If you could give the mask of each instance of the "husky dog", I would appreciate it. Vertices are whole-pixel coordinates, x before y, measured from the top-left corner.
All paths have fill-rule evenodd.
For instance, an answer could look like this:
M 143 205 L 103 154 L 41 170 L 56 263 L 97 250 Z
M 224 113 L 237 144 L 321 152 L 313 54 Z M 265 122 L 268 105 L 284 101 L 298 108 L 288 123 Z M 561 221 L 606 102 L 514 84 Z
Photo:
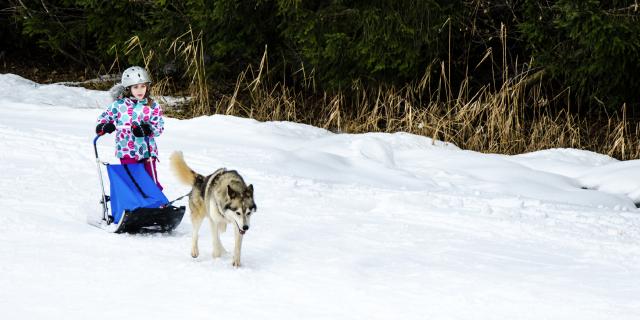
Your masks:
M 194 259 L 199 256 L 198 243 L 198 233 L 204 217 L 209 218 L 213 241 L 213 257 L 217 258 L 226 252 L 220 241 L 219 234 L 226 231 L 227 224 L 233 224 L 235 235 L 235 248 L 233 258 L 233 266 L 240 267 L 240 258 L 243 236 L 249 228 L 251 215 L 257 210 L 253 197 L 253 185 L 246 185 L 242 177 L 235 171 L 230 171 L 223 168 L 217 170 L 209 176 L 203 176 L 193 171 L 184 160 L 182 152 L 177 151 L 170 156 L 170 165 L 181 182 L 193 186 L 189 198 L 189 206 L 191 211 L 192 231 L 192 242 L 191 255 Z

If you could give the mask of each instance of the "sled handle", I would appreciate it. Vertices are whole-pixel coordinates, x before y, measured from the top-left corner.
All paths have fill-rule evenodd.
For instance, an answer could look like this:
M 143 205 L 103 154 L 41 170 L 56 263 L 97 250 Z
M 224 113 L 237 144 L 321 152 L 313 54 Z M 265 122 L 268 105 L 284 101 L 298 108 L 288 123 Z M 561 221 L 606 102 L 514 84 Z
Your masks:
M 93 144 L 94 148 L 95 158 L 98 159 L 99 157 L 97 149 L 97 140 L 102 136 L 100 135 L 96 135 L 96 136 L 93 140 Z
M 104 219 L 107 223 L 108 226 L 111 222 L 111 220 L 108 214 L 107 198 L 106 196 L 103 179 L 102 172 L 100 165 L 101 165 L 99 158 L 97 147 L 97 140 L 102 136 L 100 135 L 96 135 L 96 136 L 93 140 L 94 149 L 99 179 L 102 193 L 103 221 Z

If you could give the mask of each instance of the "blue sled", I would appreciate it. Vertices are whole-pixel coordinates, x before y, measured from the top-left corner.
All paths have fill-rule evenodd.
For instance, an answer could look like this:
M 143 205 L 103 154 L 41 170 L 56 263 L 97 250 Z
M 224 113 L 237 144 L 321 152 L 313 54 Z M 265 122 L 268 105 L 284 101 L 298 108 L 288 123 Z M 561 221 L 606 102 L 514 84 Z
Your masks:
M 101 207 L 102 215 L 96 219 L 88 219 L 89 223 L 114 233 L 167 232 L 173 230 L 180 224 L 185 212 L 185 206 L 176 207 L 170 202 L 145 170 L 143 163 L 126 165 L 102 163 L 99 159 L 96 144 L 99 136 L 94 139 L 94 147 L 102 191 Z M 105 194 L 101 165 L 106 166 L 110 184 L 110 195 Z

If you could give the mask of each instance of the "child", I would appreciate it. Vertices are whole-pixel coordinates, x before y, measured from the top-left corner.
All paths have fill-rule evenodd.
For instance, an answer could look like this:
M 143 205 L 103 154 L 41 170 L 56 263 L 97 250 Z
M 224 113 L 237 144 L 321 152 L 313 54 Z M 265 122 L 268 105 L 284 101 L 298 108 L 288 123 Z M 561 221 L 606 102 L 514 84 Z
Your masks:
M 156 173 L 156 163 L 158 155 L 155 138 L 162 134 L 164 127 L 164 122 L 160 105 L 149 97 L 151 80 L 146 70 L 136 65 L 123 71 L 121 84 L 115 86 L 109 91 L 116 101 L 109 105 L 97 120 L 96 134 L 101 135 L 108 133 L 116 132 L 115 140 L 116 144 L 115 154 L 120 160 L 121 164 L 143 163 L 146 170 L 161 190 L 163 189 L 158 181 Z

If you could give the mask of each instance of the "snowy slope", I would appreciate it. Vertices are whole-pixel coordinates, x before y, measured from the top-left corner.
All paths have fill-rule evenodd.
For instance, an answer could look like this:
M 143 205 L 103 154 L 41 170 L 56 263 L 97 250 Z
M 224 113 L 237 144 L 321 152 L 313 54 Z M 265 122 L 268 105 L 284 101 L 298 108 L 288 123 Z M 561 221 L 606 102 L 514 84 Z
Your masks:
M 210 231 L 203 226 L 199 259 L 190 258 L 190 223 L 188 215 L 174 233 L 166 235 L 115 235 L 86 225 L 85 216 L 96 208 L 100 192 L 91 142 L 95 118 L 109 101 L 107 93 L 57 85 L 39 85 L 14 75 L 0 75 L 0 306 L 3 319 L 172 319 L 178 317 L 186 319 L 638 319 L 640 304 L 640 213 L 634 204 L 640 202 L 640 162 L 620 161 L 587 151 L 560 148 L 515 156 L 480 154 L 411 134 L 334 134 L 318 128 L 286 122 L 263 122 L 220 115 L 186 120 L 166 119 L 166 131 L 158 140 L 161 155 L 158 175 L 170 200 L 188 192 L 189 187 L 178 184 L 168 168 L 168 157 L 172 150 L 183 150 L 187 163 L 205 175 L 222 166 L 238 170 L 255 188 L 258 211 L 244 240 L 242 268 L 231 268 L 231 256 L 212 259 Z M 111 136 L 99 140 L 101 158 L 114 162 Z M 232 250 L 232 232 L 222 236 L 226 249 Z

